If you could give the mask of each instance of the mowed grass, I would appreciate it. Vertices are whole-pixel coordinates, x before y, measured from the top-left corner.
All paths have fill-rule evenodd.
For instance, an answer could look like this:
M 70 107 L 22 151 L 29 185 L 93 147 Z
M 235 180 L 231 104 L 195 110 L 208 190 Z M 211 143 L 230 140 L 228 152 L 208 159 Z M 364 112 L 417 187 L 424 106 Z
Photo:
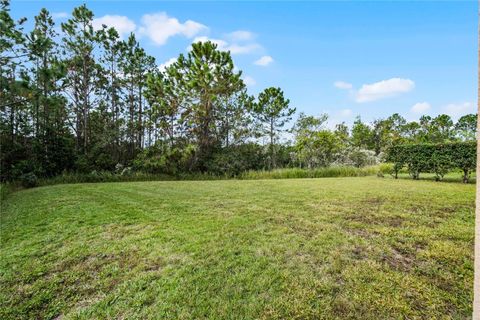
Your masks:
M 11 194 L 2 204 L 1 221 L 0 284 L 0 319 L 85 319 L 104 318 L 129 319 L 470 319 L 473 291 L 474 185 L 363 177 L 311 179 L 143 182 L 59 185 L 26 190 Z

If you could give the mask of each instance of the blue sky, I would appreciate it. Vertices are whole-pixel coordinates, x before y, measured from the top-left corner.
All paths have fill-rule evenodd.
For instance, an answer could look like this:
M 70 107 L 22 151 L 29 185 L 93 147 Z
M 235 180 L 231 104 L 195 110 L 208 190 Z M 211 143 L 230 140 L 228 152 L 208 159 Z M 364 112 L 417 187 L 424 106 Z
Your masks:
M 160 65 L 186 51 L 193 40 L 209 38 L 219 43 L 219 47 L 232 50 L 235 64 L 242 70 L 251 93 L 256 93 L 269 86 L 280 86 L 296 109 L 315 116 L 326 111 L 330 116 L 330 125 L 343 121 L 351 123 L 357 114 L 368 121 L 398 112 L 409 120 L 418 119 L 419 115 L 446 113 L 456 118 L 460 115 L 474 112 L 476 104 L 477 30 L 477 1 L 457 2 L 240 2 L 87 1 L 87 6 L 96 14 L 97 24 L 106 23 L 115 25 L 125 32 L 134 31 L 147 51 L 156 58 Z M 12 1 L 11 9 L 14 17 L 26 16 L 30 21 L 43 6 L 53 13 L 58 23 L 64 21 L 73 8 L 84 2 L 68 1 Z

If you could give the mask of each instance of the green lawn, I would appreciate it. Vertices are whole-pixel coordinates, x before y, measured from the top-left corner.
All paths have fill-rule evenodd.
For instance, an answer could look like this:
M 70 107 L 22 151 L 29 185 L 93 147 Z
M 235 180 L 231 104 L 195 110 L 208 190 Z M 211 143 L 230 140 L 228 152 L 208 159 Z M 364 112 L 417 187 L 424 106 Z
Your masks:
M 95 318 L 154 319 L 292 319 L 464 319 L 470 317 L 473 292 L 474 185 L 366 177 L 288 180 L 143 182 L 61 185 L 37 188 L 13 193 L 2 203 L 0 269 L 0 319 L 90 319 Z

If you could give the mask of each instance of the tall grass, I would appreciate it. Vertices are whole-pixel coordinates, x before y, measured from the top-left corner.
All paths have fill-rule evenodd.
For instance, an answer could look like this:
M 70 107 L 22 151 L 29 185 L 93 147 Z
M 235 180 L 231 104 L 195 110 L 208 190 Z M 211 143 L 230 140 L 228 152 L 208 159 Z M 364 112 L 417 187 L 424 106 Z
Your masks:
M 358 168 L 349 166 L 334 166 L 330 167 L 313 169 L 291 168 L 278 169 L 270 171 L 248 171 L 237 177 L 240 179 L 281 179 L 304 178 L 315 178 L 338 177 L 358 177 L 375 175 L 378 171 L 378 166 L 371 166 L 362 168 Z
M 159 181 L 182 180 L 212 180 L 223 179 L 226 177 L 218 176 L 206 173 L 184 173 L 176 175 L 158 174 L 154 174 L 142 172 L 133 172 L 127 175 L 117 174 L 106 171 L 100 171 L 87 174 L 71 173 L 66 173 L 52 178 L 40 179 L 38 185 L 41 186 L 59 184 L 86 183 L 111 182 L 121 182 L 144 181 Z

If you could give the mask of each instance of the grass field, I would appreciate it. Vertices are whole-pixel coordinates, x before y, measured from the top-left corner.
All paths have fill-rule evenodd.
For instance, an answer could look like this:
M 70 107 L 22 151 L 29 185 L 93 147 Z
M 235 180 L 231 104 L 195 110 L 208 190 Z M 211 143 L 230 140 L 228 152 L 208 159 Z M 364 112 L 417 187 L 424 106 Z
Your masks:
M 11 194 L 2 202 L 0 268 L 0 319 L 81 319 L 104 318 L 129 319 L 256 319 L 465 319 L 471 316 L 473 268 L 474 207 L 474 185 L 363 177 L 311 179 L 142 182 L 58 185 L 25 190 Z

